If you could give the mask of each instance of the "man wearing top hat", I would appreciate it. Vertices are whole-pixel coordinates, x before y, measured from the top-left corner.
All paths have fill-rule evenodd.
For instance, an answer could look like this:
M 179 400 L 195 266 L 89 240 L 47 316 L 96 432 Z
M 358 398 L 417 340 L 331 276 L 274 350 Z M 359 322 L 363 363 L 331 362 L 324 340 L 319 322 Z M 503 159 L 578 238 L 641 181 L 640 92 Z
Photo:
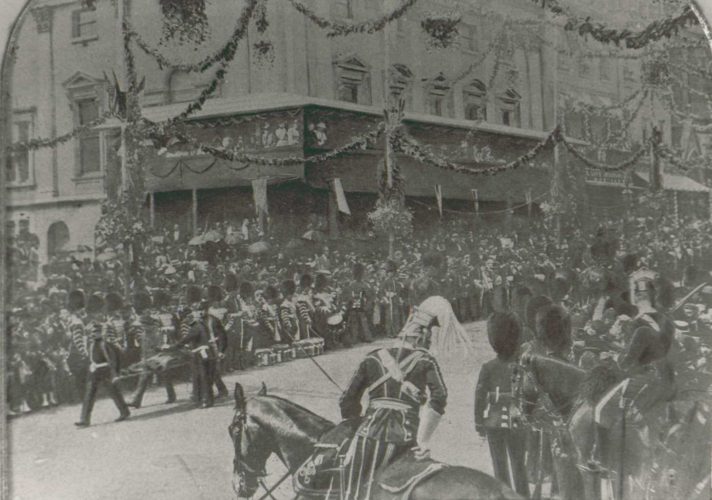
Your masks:
M 86 307 L 87 319 L 85 326 L 88 344 L 89 369 L 80 420 L 74 424 L 79 427 L 86 427 L 90 425 L 91 414 L 96 399 L 96 395 L 99 385 L 104 385 L 120 413 L 116 421 L 126 420 L 131 414 L 121 394 L 117 380 L 120 367 L 119 360 L 119 350 L 116 345 L 106 341 L 107 324 L 103 313 L 105 304 L 101 296 L 96 294 L 89 297 Z

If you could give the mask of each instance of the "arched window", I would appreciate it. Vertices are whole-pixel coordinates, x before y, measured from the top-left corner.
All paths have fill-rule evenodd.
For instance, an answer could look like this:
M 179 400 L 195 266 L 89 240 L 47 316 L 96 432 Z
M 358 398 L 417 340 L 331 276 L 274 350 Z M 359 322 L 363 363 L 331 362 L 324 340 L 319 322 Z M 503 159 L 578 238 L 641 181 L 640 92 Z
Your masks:
M 449 101 L 448 96 L 451 88 L 449 83 L 443 73 L 439 73 L 436 77 L 431 80 L 428 86 L 427 103 L 428 113 L 439 116 L 447 116 L 449 113 Z
M 487 90 L 485 84 L 481 81 L 476 79 L 463 89 L 464 114 L 466 119 L 480 121 L 478 120 L 487 121 Z
M 515 127 L 521 127 L 520 106 L 521 97 L 515 90 L 510 88 L 499 98 L 499 103 L 501 122 L 504 125 Z
M 47 235 L 47 254 L 50 259 L 63 249 L 64 249 L 69 242 L 70 238 L 69 230 L 67 226 L 64 222 L 60 221 L 50 225 Z

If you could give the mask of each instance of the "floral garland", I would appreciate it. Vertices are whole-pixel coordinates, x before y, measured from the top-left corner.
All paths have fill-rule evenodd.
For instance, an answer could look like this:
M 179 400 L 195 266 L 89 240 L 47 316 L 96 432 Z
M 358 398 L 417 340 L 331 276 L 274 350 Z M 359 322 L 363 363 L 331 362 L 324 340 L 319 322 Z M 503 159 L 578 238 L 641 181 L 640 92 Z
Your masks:
M 99 241 L 111 247 L 117 247 L 129 242 L 135 245 L 140 245 L 148 235 L 149 231 L 145 223 L 140 214 L 133 213 L 128 209 L 129 205 L 126 199 L 119 199 L 115 200 L 105 200 L 102 206 L 102 214 L 95 228 L 95 235 Z
M 641 31 L 635 32 L 625 29 L 621 30 L 611 29 L 600 23 L 593 24 L 589 18 L 582 19 L 577 17 L 570 17 L 563 28 L 567 31 L 573 31 L 582 36 L 590 35 L 599 43 L 620 45 L 622 43 L 625 48 L 634 49 L 639 49 L 653 42 L 670 37 L 686 26 L 699 24 L 699 20 L 692 9 L 688 6 L 676 17 L 653 21 Z
M 667 160 L 670 164 L 684 172 L 690 171 L 690 167 L 684 164 L 684 162 L 671 151 L 668 147 L 661 144 L 656 149 L 656 153 L 660 155 L 663 158 Z
M 226 44 L 219 49 L 214 53 L 197 62 L 192 64 L 188 64 L 172 61 L 167 58 L 158 50 L 150 46 L 140 35 L 140 34 L 129 26 L 126 28 L 139 48 L 156 60 L 160 68 L 170 68 L 188 72 L 204 72 L 216 64 L 234 59 L 239 44 L 246 34 L 248 29 L 250 19 L 255 12 L 259 12 L 258 5 L 261 0 L 248 0 L 247 4 L 243 9 L 237 21 L 236 26 Z
M 712 119 L 712 100 L 707 92 L 701 91 L 697 89 L 690 85 L 686 82 L 678 75 L 671 72 L 669 76 L 673 80 L 681 87 L 685 89 L 688 92 L 704 99 L 708 110 L 709 115 L 709 119 Z
M 476 68 L 483 64 L 487 58 L 493 51 L 497 45 L 500 36 L 502 36 L 503 30 L 501 30 L 489 43 L 485 50 L 481 51 L 475 60 L 464 70 L 457 75 L 452 79 L 452 83 L 454 84 L 460 81 L 465 78 Z
M 376 201 L 374 210 L 368 213 L 367 217 L 375 232 L 385 235 L 393 235 L 397 237 L 403 237 L 409 235 L 412 231 L 412 224 L 413 216 L 412 212 L 403 206 L 397 198 L 384 200 L 380 199 Z
M 233 162 L 246 163 L 265 166 L 284 166 L 305 163 L 316 163 L 325 162 L 346 153 L 366 148 L 378 139 L 385 129 L 385 123 L 381 122 L 372 130 L 361 136 L 352 139 L 349 143 L 328 152 L 303 158 L 294 156 L 281 158 L 267 158 L 246 153 L 236 148 L 230 149 L 221 148 L 204 144 L 178 131 L 169 129 L 165 124 L 153 123 L 149 122 L 150 131 L 148 135 L 158 140 L 163 139 L 169 136 L 179 139 L 182 143 L 191 145 L 197 150 L 213 156 L 213 157 Z
M 513 170 L 525 165 L 529 165 L 545 148 L 554 144 L 559 134 L 559 127 L 552 132 L 545 139 L 523 155 L 508 163 L 479 169 L 468 167 L 454 163 L 446 159 L 437 156 L 423 148 L 414 138 L 402 130 L 394 132 L 391 138 L 393 149 L 421 162 L 433 166 L 446 170 L 471 175 L 494 175 L 506 171 Z
M 45 148 L 53 148 L 69 141 L 77 136 L 89 131 L 94 128 L 105 123 L 108 119 L 116 115 L 112 112 L 107 112 L 96 119 L 86 124 L 77 127 L 65 134 L 54 138 L 41 138 L 31 139 L 27 141 L 14 143 L 7 148 L 12 152 L 21 151 L 33 151 Z
M 615 165 L 605 165 L 591 160 L 587 158 L 581 153 L 571 144 L 566 139 L 563 135 L 559 135 L 559 142 L 561 142 L 572 155 L 584 163 L 587 167 L 598 170 L 610 172 L 615 171 L 622 171 L 627 169 L 634 165 L 642 156 L 646 154 L 646 149 L 643 147 L 640 148 L 627 159 L 620 163 Z
M 205 11 L 206 5 L 205 0 L 159 0 L 160 5 L 163 16 L 163 22 L 161 43 L 165 43 L 176 38 L 177 35 L 179 43 L 189 42 L 199 44 L 205 41 L 209 32 L 208 19 Z
M 349 23 L 337 22 L 321 17 L 301 2 L 297 0 L 288 0 L 292 7 L 322 29 L 329 30 L 326 35 L 328 37 L 334 37 L 345 36 L 356 33 L 364 33 L 371 34 L 383 30 L 386 25 L 402 17 L 418 0 L 406 0 L 396 9 L 378 19 L 373 19 L 357 23 Z

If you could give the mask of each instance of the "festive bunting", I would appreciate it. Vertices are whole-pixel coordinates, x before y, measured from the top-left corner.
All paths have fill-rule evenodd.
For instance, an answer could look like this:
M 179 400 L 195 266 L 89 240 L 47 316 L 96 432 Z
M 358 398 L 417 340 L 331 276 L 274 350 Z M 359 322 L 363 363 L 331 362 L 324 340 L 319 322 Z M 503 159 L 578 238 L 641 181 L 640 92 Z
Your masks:
M 646 154 L 646 147 L 641 147 L 627 159 L 615 165 L 607 165 L 592 161 L 587 158 L 581 153 L 561 135 L 559 140 L 571 154 L 581 161 L 588 167 L 593 169 L 612 172 L 613 171 L 622 171 L 631 167 L 642 158 L 642 156 Z
M 105 123 L 110 118 L 116 116 L 111 112 L 107 112 L 89 123 L 79 126 L 67 133 L 54 138 L 37 138 L 22 142 L 13 143 L 8 149 L 12 152 L 21 151 L 32 151 L 44 148 L 55 147 L 68 141 Z
M 288 0 L 294 9 L 306 17 L 320 28 L 327 30 L 327 37 L 332 37 L 345 36 L 356 33 L 364 33 L 371 34 L 384 29 L 386 25 L 400 18 L 415 4 L 417 0 L 406 0 L 397 8 L 391 12 L 377 19 L 373 19 L 357 23 L 349 23 L 337 22 L 320 16 L 301 2 L 297 0 Z

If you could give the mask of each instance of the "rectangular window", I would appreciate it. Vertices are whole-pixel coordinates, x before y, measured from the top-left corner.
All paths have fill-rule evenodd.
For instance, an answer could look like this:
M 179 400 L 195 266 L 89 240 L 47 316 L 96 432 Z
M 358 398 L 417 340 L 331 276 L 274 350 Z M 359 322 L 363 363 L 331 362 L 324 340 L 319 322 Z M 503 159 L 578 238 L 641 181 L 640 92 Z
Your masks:
M 33 181 L 33 152 L 27 149 L 14 151 L 8 157 L 6 176 L 8 183 L 18 185 L 26 185 Z M 33 138 L 34 111 L 23 111 L 21 112 L 15 112 L 12 125 L 12 139 L 13 143 L 25 143 Z
M 95 9 L 76 10 L 72 14 L 72 37 L 75 39 L 92 39 L 98 37 L 97 22 L 97 15 Z
M 354 103 L 358 103 L 359 87 L 357 83 L 353 82 L 342 82 L 339 87 L 339 100 Z
M 444 97 L 439 95 L 431 95 L 429 104 L 431 105 L 429 110 L 431 114 L 438 116 L 443 116 L 444 108 Z
M 100 171 L 100 135 L 98 131 L 94 130 L 89 130 L 80 134 L 79 139 L 79 174 L 83 175 Z M 97 119 L 99 115 L 98 103 L 96 99 L 84 99 L 77 102 L 77 121 L 80 126 L 88 124 Z

